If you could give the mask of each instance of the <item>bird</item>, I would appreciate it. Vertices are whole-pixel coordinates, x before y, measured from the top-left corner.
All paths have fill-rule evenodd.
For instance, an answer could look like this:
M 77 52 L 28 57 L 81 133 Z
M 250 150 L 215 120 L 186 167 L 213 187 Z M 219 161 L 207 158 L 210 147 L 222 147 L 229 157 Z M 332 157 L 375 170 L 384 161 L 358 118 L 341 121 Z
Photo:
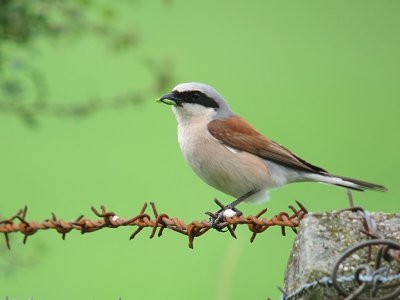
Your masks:
M 224 97 L 208 84 L 195 82 L 177 84 L 171 92 L 160 97 L 158 101 L 171 106 L 176 118 L 178 127 L 178 141 L 185 160 L 199 177 L 209 185 L 226 194 L 236 198 L 233 202 L 226 206 L 226 210 L 233 210 L 240 202 L 259 203 L 269 200 L 269 190 L 291 183 L 300 182 L 319 182 L 359 191 L 369 190 L 380 191 L 388 190 L 382 185 L 342 176 L 334 175 L 322 168 L 311 164 L 283 146 L 263 135 L 245 120 L 233 112 Z M 223 216 L 219 215 L 218 220 Z

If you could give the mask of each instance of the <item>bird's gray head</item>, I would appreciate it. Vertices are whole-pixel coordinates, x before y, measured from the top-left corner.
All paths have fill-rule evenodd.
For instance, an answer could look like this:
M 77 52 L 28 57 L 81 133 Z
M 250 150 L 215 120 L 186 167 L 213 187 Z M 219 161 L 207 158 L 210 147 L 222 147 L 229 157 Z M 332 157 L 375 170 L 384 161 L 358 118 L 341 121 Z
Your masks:
M 182 83 L 174 87 L 171 93 L 166 94 L 159 99 L 159 101 L 173 106 L 173 110 L 178 120 L 178 121 L 185 120 L 189 120 L 195 117 L 207 117 L 211 119 L 217 119 L 232 116 L 233 114 L 224 98 L 212 87 L 206 84 L 202 83 L 190 82 L 192 83 Z

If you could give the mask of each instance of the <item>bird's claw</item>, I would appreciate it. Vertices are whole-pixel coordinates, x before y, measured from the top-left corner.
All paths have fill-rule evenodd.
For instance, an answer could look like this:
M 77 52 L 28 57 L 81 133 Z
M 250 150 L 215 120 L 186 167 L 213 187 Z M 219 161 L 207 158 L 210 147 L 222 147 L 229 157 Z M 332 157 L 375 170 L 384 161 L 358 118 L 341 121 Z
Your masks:
M 211 227 L 217 230 L 218 231 L 223 232 L 230 231 L 233 236 L 235 237 L 234 233 L 233 233 L 236 228 L 234 225 L 232 230 L 226 220 L 227 217 L 241 216 L 242 212 L 233 206 L 232 205 L 228 205 L 226 206 L 216 199 L 215 200 L 216 204 L 221 207 L 218 211 L 214 213 L 209 212 L 205 213 L 210 216 Z
M 221 232 L 225 232 L 228 230 L 224 230 L 224 226 L 225 228 L 227 224 L 225 215 L 223 210 L 220 210 L 215 213 L 207 212 L 206 214 L 210 216 L 209 220 L 211 224 L 211 227 Z

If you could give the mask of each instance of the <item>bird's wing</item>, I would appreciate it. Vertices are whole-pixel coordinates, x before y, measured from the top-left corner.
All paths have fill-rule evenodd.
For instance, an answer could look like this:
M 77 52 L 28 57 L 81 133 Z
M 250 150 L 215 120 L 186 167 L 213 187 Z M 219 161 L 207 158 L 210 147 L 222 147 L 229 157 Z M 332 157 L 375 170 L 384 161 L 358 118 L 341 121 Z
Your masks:
M 211 121 L 208 126 L 209 133 L 225 145 L 238 150 L 254 154 L 266 160 L 268 160 L 293 168 L 315 173 L 323 174 L 327 174 L 327 171 L 311 164 L 302 159 L 284 147 L 268 139 L 257 131 L 243 119 L 237 116 Z

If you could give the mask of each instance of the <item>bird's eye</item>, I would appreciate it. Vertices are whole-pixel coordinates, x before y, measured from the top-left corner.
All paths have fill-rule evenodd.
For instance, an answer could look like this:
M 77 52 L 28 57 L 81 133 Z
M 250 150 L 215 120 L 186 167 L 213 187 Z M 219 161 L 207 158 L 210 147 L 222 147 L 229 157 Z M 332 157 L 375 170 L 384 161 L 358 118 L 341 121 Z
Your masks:
M 195 93 L 192 94 L 192 96 L 193 100 L 197 100 L 200 99 L 201 96 L 200 93 L 195 92 Z

